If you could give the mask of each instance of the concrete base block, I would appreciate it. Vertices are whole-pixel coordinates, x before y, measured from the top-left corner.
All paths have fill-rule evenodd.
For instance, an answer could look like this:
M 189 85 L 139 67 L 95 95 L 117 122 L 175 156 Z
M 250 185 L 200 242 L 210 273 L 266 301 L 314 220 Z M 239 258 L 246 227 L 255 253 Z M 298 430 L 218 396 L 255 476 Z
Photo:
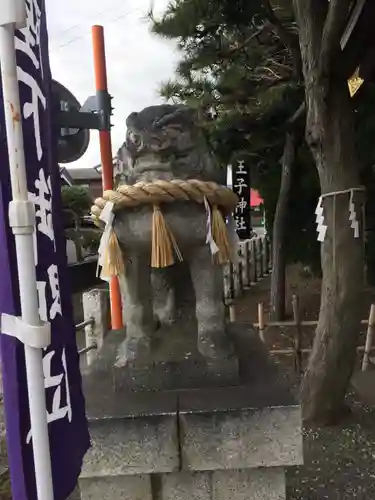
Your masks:
M 187 470 L 207 470 L 289 466 L 294 465 L 299 465 L 303 462 L 301 420 L 299 407 L 253 409 L 238 411 L 224 411 L 211 414 L 201 414 L 195 413 L 180 415 L 182 467 Z
M 102 348 L 105 336 L 108 330 L 108 306 L 109 298 L 107 290 L 98 288 L 84 293 L 82 297 L 82 301 L 85 321 L 92 320 L 94 321 L 85 327 L 86 348 L 96 343 L 97 349 L 89 351 L 86 355 L 86 360 L 87 366 L 91 365 L 95 360 L 99 351 Z
M 227 471 L 218 471 L 213 473 L 212 480 L 212 500 L 286 500 L 285 471 L 281 468 L 260 468 L 254 469 Z
M 179 473 L 166 474 L 161 477 L 161 495 L 162 500 L 212 500 L 212 474 L 205 472 L 190 473 L 190 472 L 183 471 Z
M 159 416 L 121 419 L 98 422 L 91 426 L 92 447 L 86 455 L 81 476 L 83 478 L 123 475 L 132 475 L 168 472 L 178 470 L 180 463 L 176 416 Z
M 282 468 L 262 469 L 254 469 L 206 472 L 189 472 L 185 471 L 167 474 L 155 475 L 125 476 L 112 476 L 80 479 L 81 500 L 282 500 L 286 500 L 285 473 Z
M 111 476 L 95 478 L 80 479 L 81 500 L 153 500 L 151 485 L 151 477 L 147 475 L 140 476 Z

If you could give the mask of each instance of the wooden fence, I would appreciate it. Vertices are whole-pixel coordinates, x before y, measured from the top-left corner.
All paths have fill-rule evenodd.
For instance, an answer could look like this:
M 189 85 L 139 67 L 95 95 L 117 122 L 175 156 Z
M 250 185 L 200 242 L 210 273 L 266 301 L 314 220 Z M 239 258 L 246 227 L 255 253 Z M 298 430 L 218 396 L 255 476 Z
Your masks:
M 242 296 L 244 292 L 270 274 L 272 269 L 271 246 L 266 235 L 253 238 L 238 244 L 238 258 L 236 263 L 224 266 L 224 300 L 229 309 L 230 322 L 236 321 L 235 302 Z M 258 322 L 253 325 L 258 328 L 260 338 L 265 342 L 267 328 L 272 327 L 282 328 L 293 327 L 294 331 L 291 347 L 284 349 L 270 349 L 270 355 L 292 355 L 294 359 L 294 365 L 296 372 L 301 373 L 303 355 L 311 353 L 311 346 L 304 347 L 303 327 L 317 327 L 318 320 L 301 320 L 299 297 L 293 293 L 292 300 L 293 320 L 277 322 L 266 320 L 263 303 L 258 303 Z M 375 304 L 371 304 L 369 318 L 361 321 L 361 325 L 367 325 L 367 329 L 365 345 L 357 347 L 358 352 L 363 353 L 362 370 L 367 370 L 371 364 L 370 354 L 374 351 L 373 340 L 375 329 Z
M 297 295 L 293 294 L 292 298 L 293 320 L 289 321 L 271 321 L 267 322 L 265 317 L 263 303 L 258 304 L 258 322 L 253 325 L 258 328 L 260 338 L 264 341 L 266 340 L 266 329 L 270 327 L 284 328 L 287 327 L 294 327 L 294 333 L 291 347 L 284 349 L 274 349 L 269 351 L 271 355 L 292 355 L 294 358 L 294 368 L 297 373 L 302 373 L 302 362 L 303 354 L 310 354 L 311 350 L 311 346 L 304 348 L 303 327 L 317 327 L 318 320 L 301 320 L 300 315 L 299 300 Z M 364 371 L 368 369 L 370 365 L 370 356 L 372 351 L 375 350 L 375 346 L 372 345 L 375 327 L 375 303 L 370 306 L 369 318 L 361 321 L 361 325 L 367 325 L 367 332 L 365 345 L 356 347 L 358 352 L 363 352 L 362 369 Z
M 229 307 L 230 321 L 235 321 L 235 301 L 242 296 L 244 292 L 271 273 L 271 247 L 267 236 L 259 236 L 239 243 L 238 247 L 237 262 L 224 266 L 224 302 Z

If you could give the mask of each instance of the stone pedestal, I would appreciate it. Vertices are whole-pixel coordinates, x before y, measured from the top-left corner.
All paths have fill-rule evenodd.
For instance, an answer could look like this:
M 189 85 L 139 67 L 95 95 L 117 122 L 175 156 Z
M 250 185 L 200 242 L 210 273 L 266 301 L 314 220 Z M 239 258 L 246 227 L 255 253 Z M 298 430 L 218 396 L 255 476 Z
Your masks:
M 116 346 L 122 339 L 118 336 L 108 338 L 108 345 L 103 348 L 100 358 L 83 378 L 93 446 L 86 457 L 80 481 L 81 499 L 88 500 L 280 500 L 285 499 L 285 467 L 302 464 L 302 439 L 300 410 L 269 359 L 264 347 L 253 330 L 248 325 L 229 325 L 229 330 L 238 354 L 238 359 L 215 362 L 210 373 L 205 371 L 210 364 L 199 358 L 193 347 L 195 339 L 193 334 L 191 344 L 185 343 L 190 331 L 182 332 L 183 343 L 174 338 L 175 348 L 169 341 L 169 357 L 165 358 L 165 348 L 157 348 L 149 368 L 151 375 L 143 377 L 143 384 L 133 382 L 146 368 L 132 366 L 119 372 L 112 368 Z M 215 370 L 226 375 L 221 378 L 214 374 Z M 175 344 L 186 346 L 177 349 Z
M 125 338 L 125 334 L 120 332 L 112 332 L 106 340 L 92 367 L 88 367 L 85 371 L 87 381 L 92 385 L 94 380 L 104 380 L 106 384 L 111 383 L 110 392 L 135 391 L 159 391 L 231 385 L 239 385 L 239 371 L 238 360 L 236 356 L 223 360 L 210 360 L 203 357 L 198 351 L 196 346 L 197 342 L 196 325 L 194 321 L 190 321 L 181 326 L 164 327 L 156 332 L 152 340 L 152 350 L 148 361 L 129 363 L 126 368 L 118 368 L 114 366 L 118 349 Z

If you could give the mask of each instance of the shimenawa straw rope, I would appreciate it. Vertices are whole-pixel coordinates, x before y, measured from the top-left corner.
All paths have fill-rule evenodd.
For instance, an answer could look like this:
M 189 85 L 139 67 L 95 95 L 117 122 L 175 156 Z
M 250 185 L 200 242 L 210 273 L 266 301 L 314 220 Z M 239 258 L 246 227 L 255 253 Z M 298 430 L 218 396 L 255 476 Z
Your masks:
M 198 180 L 181 180 L 163 181 L 157 180 L 150 183 L 140 182 L 134 185 L 122 185 L 115 191 L 105 191 L 102 198 L 98 198 L 91 210 L 94 222 L 101 227 L 101 214 L 109 203 L 114 214 L 121 209 L 148 204 L 153 205 L 151 266 L 156 268 L 167 267 L 175 263 L 175 255 L 179 261 L 183 260 L 182 256 L 174 237 L 167 225 L 161 210 L 161 204 L 177 201 L 191 201 L 203 204 L 208 203 L 212 211 L 210 215 L 212 237 L 218 249 L 215 259 L 219 264 L 223 264 L 231 260 L 231 247 L 229 241 L 227 228 L 224 217 L 232 212 L 238 201 L 237 195 L 230 189 L 212 182 L 206 182 Z M 106 222 L 106 240 L 101 247 L 101 254 L 100 261 L 105 275 L 121 275 L 125 269 L 120 246 L 112 226 L 113 216 L 110 223 Z

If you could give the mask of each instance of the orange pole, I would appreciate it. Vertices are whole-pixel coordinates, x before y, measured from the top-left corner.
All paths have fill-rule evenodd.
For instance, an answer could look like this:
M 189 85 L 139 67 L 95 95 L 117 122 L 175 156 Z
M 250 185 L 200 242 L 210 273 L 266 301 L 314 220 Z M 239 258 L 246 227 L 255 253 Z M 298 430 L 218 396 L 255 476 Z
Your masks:
M 104 35 L 104 30 L 102 26 L 93 26 L 92 31 L 93 53 L 94 65 L 95 83 L 97 94 L 108 92 L 105 50 Z M 102 171 L 102 179 L 103 191 L 113 189 L 113 166 L 112 147 L 110 130 L 99 130 L 99 137 Z M 121 294 L 120 292 L 119 281 L 117 277 L 113 277 L 110 282 L 111 323 L 114 330 L 123 328 Z

